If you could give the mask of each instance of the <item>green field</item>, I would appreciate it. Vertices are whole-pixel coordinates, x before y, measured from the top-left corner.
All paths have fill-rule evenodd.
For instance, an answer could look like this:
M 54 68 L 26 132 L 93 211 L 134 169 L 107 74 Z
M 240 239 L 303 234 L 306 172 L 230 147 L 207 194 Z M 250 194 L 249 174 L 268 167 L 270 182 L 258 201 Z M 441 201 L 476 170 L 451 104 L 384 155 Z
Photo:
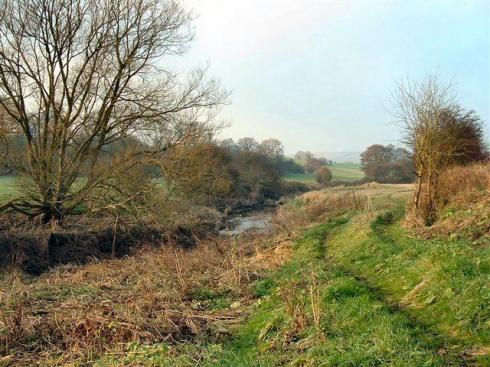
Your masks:
M 19 195 L 20 191 L 20 187 L 22 187 L 22 183 L 18 177 L 9 175 L 4 176 L 0 176 L 0 204 L 12 199 Z M 85 178 L 80 178 L 75 182 L 75 186 L 84 182 Z M 157 180 L 163 184 L 162 178 Z
M 363 178 L 364 174 L 360 168 L 360 164 L 354 163 L 335 163 L 334 165 L 327 167 L 331 170 L 333 177 L 333 181 L 343 181 L 352 182 Z M 284 180 L 292 182 L 311 183 L 315 183 L 315 173 L 310 173 L 304 174 L 290 173 L 283 177 Z
M 336 163 L 329 167 L 333 175 L 333 181 L 343 181 L 352 182 L 363 178 L 364 174 L 360 168 L 360 164 L 352 163 Z M 0 203 L 13 198 L 18 194 L 18 190 L 19 184 L 18 179 L 14 176 L 0 176 Z M 300 174 L 290 173 L 283 177 L 284 181 L 294 182 L 311 183 L 315 183 L 315 176 L 313 173 L 307 174 Z
M 19 184 L 16 177 L 12 176 L 0 176 L 0 202 L 6 201 L 15 197 L 18 193 L 18 186 Z

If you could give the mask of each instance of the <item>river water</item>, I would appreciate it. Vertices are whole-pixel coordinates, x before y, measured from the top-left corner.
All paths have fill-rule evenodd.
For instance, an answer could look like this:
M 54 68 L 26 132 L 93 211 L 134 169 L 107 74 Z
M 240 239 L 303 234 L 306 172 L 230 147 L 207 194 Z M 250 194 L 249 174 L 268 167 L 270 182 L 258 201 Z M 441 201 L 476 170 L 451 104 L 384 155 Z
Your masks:
M 241 234 L 247 232 L 265 232 L 270 227 L 272 220 L 272 214 L 265 212 L 256 212 L 254 213 L 244 214 L 240 216 L 233 217 L 227 220 L 226 228 L 220 231 L 220 235 L 225 236 L 232 236 Z

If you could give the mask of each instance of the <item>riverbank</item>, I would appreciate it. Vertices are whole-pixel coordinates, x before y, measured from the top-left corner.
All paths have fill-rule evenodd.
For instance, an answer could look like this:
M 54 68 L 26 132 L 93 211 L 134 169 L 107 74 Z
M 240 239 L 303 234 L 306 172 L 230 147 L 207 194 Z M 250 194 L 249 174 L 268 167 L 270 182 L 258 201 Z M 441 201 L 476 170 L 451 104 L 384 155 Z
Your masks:
M 137 218 L 126 213 L 119 216 L 104 216 L 83 214 L 66 216 L 62 222 L 45 225 L 38 222 L 31 222 L 19 215 L 3 215 L 0 219 L 0 272 L 19 270 L 33 276 L 39 275 L 56 266 L 67 264 L 86 264 L 91 262 L 131 256 L 143 248 L 166 246 L 173 246 L 189 249 L 194 247 L 199 243 L 217 236 L 234 236 L 250 230 L 264 230 L 271 222 L 271 211 L 296 196 L 310 190 L 306 185 L 295 183 L 282 183 L 280 192 L 274 194 L 275 199 L 262 199 L 243 201 L 231 199 L 214 208 L 190 204 L 181 208 L 178 203 L 172 218 L 156 218 L 152 216 Z
M 202 242 L 188 251 L 169 246 L 144 250 L 131 257 L 77 266 L 59 267 L 34 279 L 14 272 L 0 280 L 0 354 L 5 365 L 32 365 L 34 360 L 42 365 L 147 366 L 189 367 L 194 366 L 366 366 L 487 366 L 489 362 L 489 301 L 488 297 L 489 249 L 455 238 L 448 241 L 415 239 L 400 221 L 404 203 L 413 191 L 409 185 L 370 185 L 357 187 L 335 188 L 305 194 L 279 208 L 273 217 L 271 231 L 222 237 Z
M 255 298 L 251 289 L 252 283 L 287 262 L 291 249 L 290 236 L 281 230 L 258 234 L 249 233 L 238 236 L 217 237 L 202 241 L 188 251 L 173 245 L 141 249 L 129 257 L 94 261 L 86 265 L 71 265 L 59 266 L 37 277 L 31 277 L 19 272 L 11 272 L 0 275 L 0 365 L 31 366 L 34 362 L 43 365 L 93 365 L 98 359 L 113 355 L 123 355 L 136 346 L 163 343 L 170 347 L 205 339 L 218 340 L 229 337 L 233 326 L 241 322 Z M 154 359 L 148 358 L 149 365 L 159 365 Z
M 211 241 L 218 236 L 235 236 L 248 232 L 266 232 L 271 223 L 275 207 L 275 203 L 262 210 L 244 210 L 237 213 L 233 212 L 225 215 L 209 210 L 209 214 L 192 225 L 160 226 L 128 222 L 121 224 L 116 228 L 114 222 L 106 220 L 79 222 L 77 217 L 68 218 L 63 226 L 53 227 L 48 226 L 38 227 L 25 226 L 18 228 L 5 226 L 4 230 L 0 231 L 0 272 L 6 272 L 18 270 L 32 276 L 37 276 L 57 266 L 69 264 L 81 265 L 96 261 L 106 260 L 134 255 L 144 248 L 155 248 L 165 246 L 177 247 L 188 250 L 195 247 L 201 242 Z

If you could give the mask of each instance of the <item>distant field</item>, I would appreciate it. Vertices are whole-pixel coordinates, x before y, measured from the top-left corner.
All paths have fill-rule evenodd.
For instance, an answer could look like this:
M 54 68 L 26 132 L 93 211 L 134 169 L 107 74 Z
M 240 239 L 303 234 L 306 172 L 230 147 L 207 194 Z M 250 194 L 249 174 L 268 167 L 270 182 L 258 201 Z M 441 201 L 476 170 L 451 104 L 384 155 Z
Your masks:
M 333 180 L 342 181 L 354 181 L 363 178 L 364 174 L 361 170 L 359 164 L 353 163 L 339 163 L 329 167 L 333 175 Z M 13 198 L 18 192 L 18 187 L 19 183 L 16 177 L 12 176 L 0 176 L 0 202 L 2 202 Z M 290 182 L 315 183 L 315 176 L 312 172 L 311 174 L 288 174 L 283 179 Z
M 19 194 L 19 188 L 21 183 L 17 177 L 8 175 L 9 176 L 0 176 L 0 204 L 7 201 L 12 199 Z M 84 182 L 82 178 L 77 181 L 76 180 L 75 185 L 80 182 Z M 161 179 L 158 180 L 163 183 Z
M 360 164 L 354 163 L 340 163 L 327 167 L 331 170 L 333 177 L 333 181 L 347 181 L 349 182 L 358 180 L 363 178 L 364 174 L 360 168 Z M 289 174 L 284 176 L 284 180 L 294 182 L 311 183 L 315 183 L 315 175 L 312 173 L 308 174 Z
M 8 200 L 13 198 L 18 192 L 18 182 L 16 177 L 12 176 L 0 176 L 0 202 Z

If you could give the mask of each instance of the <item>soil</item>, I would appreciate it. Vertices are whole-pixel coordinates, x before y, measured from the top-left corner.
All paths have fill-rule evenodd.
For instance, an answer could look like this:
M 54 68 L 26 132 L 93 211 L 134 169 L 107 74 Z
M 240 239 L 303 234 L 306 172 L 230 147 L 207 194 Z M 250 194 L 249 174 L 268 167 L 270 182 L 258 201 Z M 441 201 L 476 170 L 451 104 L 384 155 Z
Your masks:
M 156 228 L 136 225 L 124 230 L 118 230 L 115 236 L 111 227 L 94 230 L 61 230 L 52 231 L 45 229 L 40 229 L 28 231 L 24 229 L 8 229 L 0 232 L 0 271 L 16 268 L 30 275 L 39 275 L 57 265 L 66 264 L 84 264 L 91 261 L 126 256 L 145 246 L 160 246 L 171 243 L 187 249 L 194 247 L 199 239 L 200 234 L 190 229 L 181 227 L 171 230 L 162 231 Z

